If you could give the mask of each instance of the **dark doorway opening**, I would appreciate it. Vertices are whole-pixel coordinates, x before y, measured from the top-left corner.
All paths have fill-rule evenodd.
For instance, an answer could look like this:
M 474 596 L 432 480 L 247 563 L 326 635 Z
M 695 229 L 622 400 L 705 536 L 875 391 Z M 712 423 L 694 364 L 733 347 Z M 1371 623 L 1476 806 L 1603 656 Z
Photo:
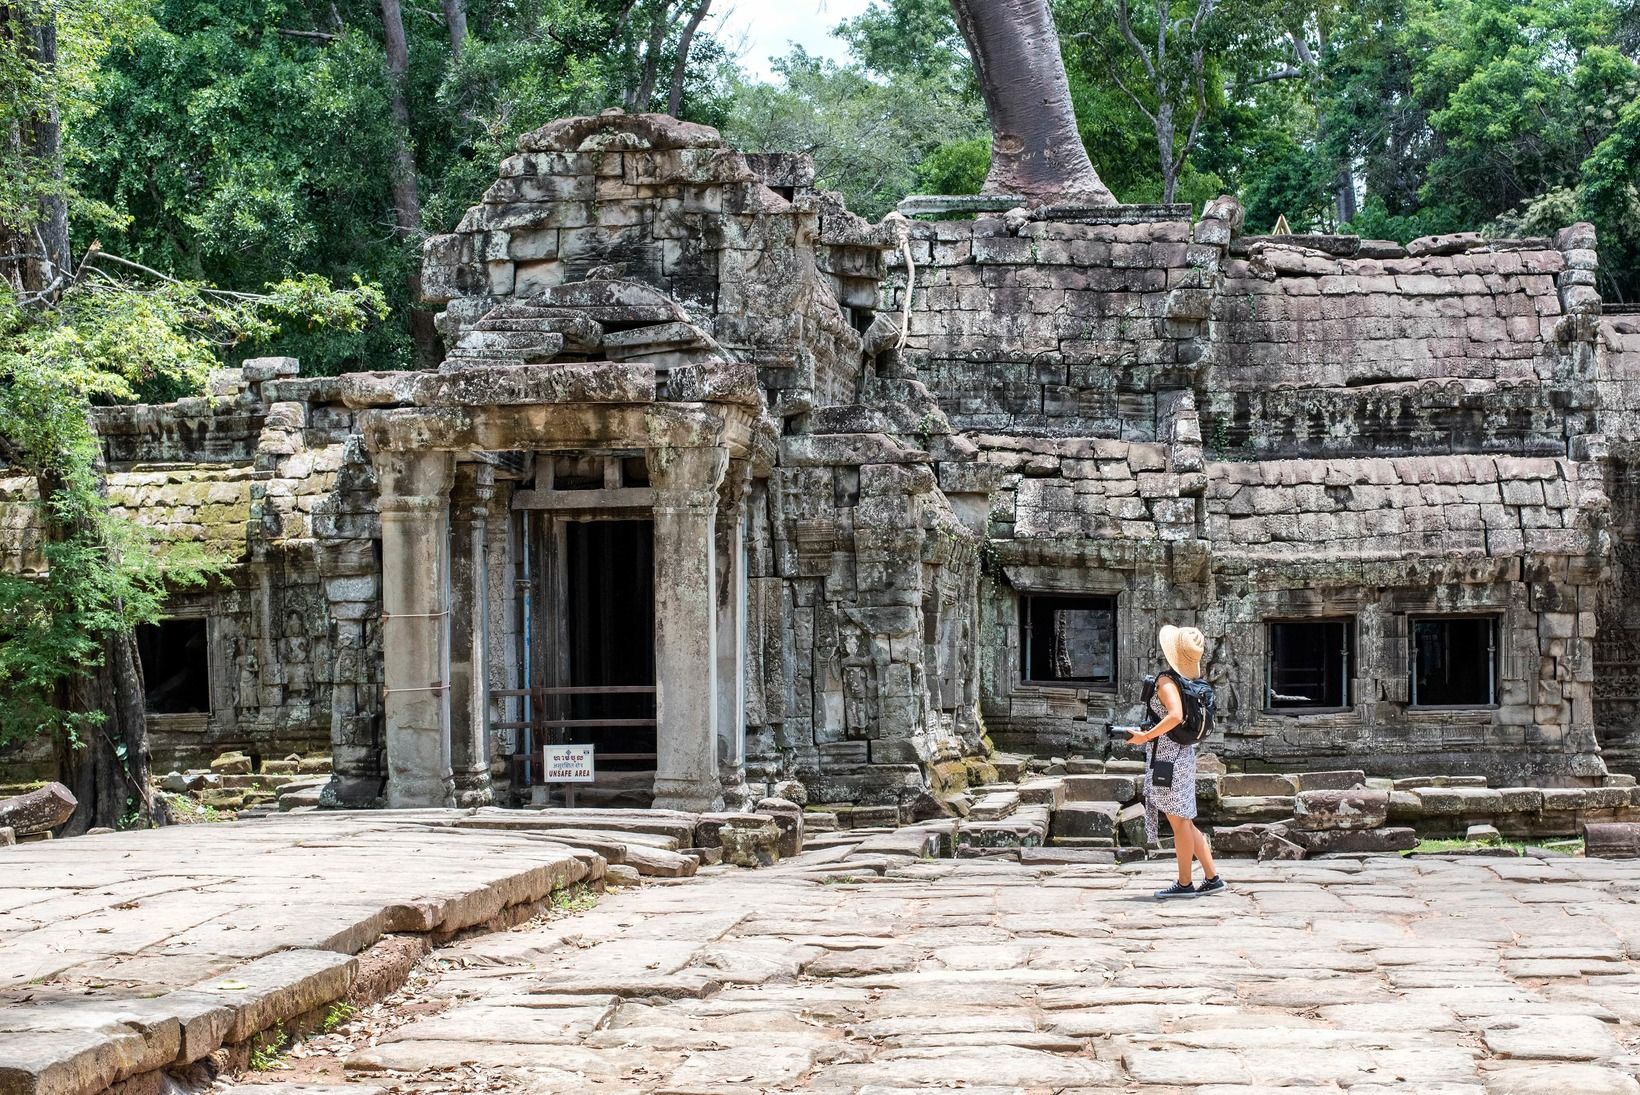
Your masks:
M 559 712 L 554 719 L 607 721 L 606 725 L 563 726 L 560 742 L 596 745 L 599 771 L 653 771 L 656 736 L 653 557 L 653 522 L 649 520 L 566 521 L 563 525 L 563 605 L 560 660 L 563 686 L 578 689 L 639 689 L 631 692 L 617 691 L 578 693 L 557 697 Z
M 144 679 L 146 712 L 156 715 L 207 714 L 211 711 L 209 681 L 209 650 L 206 620 L 202 618 L 165 619 L 155 624 L 136 627 L 135 636 Z

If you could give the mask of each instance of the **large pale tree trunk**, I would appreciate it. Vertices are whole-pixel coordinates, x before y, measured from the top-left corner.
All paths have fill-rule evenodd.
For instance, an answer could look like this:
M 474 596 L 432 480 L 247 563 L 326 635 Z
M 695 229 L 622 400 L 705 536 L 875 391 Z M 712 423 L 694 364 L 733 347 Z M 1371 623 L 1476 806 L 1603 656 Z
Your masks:
M 983 188 L 985 193 L 1020 194 L 1034 201 L 1115 204 L 1115 198 L 1102 182 L 1089 159 L 1079 134 L 1055 27 L 1047 0 L 951 0 L 957 23 L 969 47 L 984 96 L 993 135 L 992 163 Z
M 399 0 L 381 0 L 391 109 L 397 132 L 391 174 L 391 189 L 397 234 L 402 239 L 415 240 L 422 232 L 422 218 L 416 162 L 411 140 L 408 94 L 409 52 Z M 418 306 L 421 299 L 420 261 L 414 261 L 408 276 L 412 305 L 410 314 L 411 332 L 419 365 L 435 365 L 442 356 L 432 315 Z

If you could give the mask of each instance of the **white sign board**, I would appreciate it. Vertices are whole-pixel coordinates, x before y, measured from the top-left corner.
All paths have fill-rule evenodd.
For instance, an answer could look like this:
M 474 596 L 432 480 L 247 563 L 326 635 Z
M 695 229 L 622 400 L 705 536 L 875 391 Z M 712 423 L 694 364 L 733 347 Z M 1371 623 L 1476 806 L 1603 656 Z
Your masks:
M 549 744 L 544 746 L 545 771 L 543 783 L 590 783 L 595 781 L 594 745 L 555 745 Z

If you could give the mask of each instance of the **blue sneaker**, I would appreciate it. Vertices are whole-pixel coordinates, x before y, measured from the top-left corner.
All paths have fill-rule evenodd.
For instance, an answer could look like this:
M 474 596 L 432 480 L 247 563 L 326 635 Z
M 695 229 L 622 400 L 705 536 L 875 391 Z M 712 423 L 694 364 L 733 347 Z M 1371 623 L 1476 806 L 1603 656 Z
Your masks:
M 1155 892 L 1154 897 L 1159 900 L 1178 898 L 1193 897 L 1197 896 L 1197 890 L 1193 886 L 1176 882 L 1169 887 Z
M 1198 896 L 1203 896 L 1221 893 L 1227 891 L 1227 885 L 1220 877 L 1216 876 L 1210 879 L 1206 879 L 1196 887 L 1194 892 Z

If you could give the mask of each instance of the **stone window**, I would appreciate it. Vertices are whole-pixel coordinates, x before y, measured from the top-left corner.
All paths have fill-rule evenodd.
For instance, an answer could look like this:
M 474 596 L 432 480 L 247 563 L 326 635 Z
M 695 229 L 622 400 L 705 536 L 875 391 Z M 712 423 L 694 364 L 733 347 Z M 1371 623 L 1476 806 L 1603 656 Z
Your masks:
M 1334 618 L 1305 620 L 1271 621 L 1267 624 L 1266 709 L 1281 712 L 1348 709 L 1351 705 L 1350 679 L 1354 662 L 1354 618 Z
M 1412 658 L 1410 702 L 1414 706 L 1429 707 L 1452 706 L 1488 706 L 1497 703 L 1497 622 L 1494 617 L 1470 617 L 1415 618 L 1412 622 Z
M 203 617 L 165 619 L 156 624 L 137 627 L 135 636 L 144 679 L 146 712 L 155 715 L 209 714 L 211 710 L 210 689 L 210 662 L 207 620 Z
M 1024 594 L 1020 597 L 1021 673 L 1024 682 L 1053 685 L 1086 685 L 1108 687 L 1115 685 L 1116 627 L 1115 597 Z

